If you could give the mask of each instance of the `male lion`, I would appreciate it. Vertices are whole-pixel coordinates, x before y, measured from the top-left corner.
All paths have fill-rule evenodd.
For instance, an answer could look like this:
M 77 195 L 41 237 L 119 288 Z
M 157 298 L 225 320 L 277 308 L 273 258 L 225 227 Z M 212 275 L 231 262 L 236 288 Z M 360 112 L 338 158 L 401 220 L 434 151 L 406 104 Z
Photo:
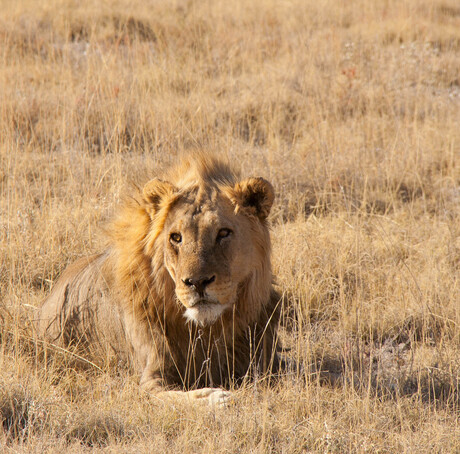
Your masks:
M 96 362 L 115 354 L 117 359 L 132 362 L 141 372 L 140 384 L 146 390 L 180 387 L 192 398 L 225 399 L 229 394 L 219 389 L 238 382 L 257 371 L 261 373 L 277 371 L 278 365 L 277 351 L 278 297 L 272 286 L 272 273 L 270 261 L 270 240 L 267 219 L 274 197 L 274 190 L 270 183 L 261 178 L 250 178 L 240 181 L 228 165 L 217 159 L 200 154 L 184 159 L 182 165 L 168 172 L 163 179 L 153 179 L 146 184 L 138 197 L 124 204 L 118 217 L 108 228 L 109 246 L 104 253 L 80 259 L 65 270 L 40 310 L 37 330 L 48 342 L 66 347 L 72 346 L 82 355 Z

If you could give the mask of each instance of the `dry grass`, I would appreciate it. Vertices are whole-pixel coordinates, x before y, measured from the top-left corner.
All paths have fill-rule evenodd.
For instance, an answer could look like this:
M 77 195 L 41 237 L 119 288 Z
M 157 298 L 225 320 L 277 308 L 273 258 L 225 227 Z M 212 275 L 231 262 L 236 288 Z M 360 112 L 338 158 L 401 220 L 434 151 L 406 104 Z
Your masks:
M 0 422 L 0 450 L 7 452 L 80 452 L 91 448 L 119 452 L 460 452 L 460 371 L 460 8 L 455 0 L 321 1 L 121 1 L 112 2 L 56 0 L 15 2 L 0 0 Z M 142 181 L 182 153 L 197 146 L 219 152 L 240 163 L 245 175 L 262 174 L 274 183 L 278 196 L 272 215 L 274 248 L 273 257 L 278 287 L 285 297 L 283 341 L 302 368 L 287 374 L 275 388 L 267 389 L 259 381 L 237 392 L 233 404 L 220 410 L 162 401 L 140 393 L 129 370 L 83 371 L 66 368 L 63 354 L 46 363 L 27 323 L 62 269 L 76 257 L 102 248 L 100 228 L 132 181 Z

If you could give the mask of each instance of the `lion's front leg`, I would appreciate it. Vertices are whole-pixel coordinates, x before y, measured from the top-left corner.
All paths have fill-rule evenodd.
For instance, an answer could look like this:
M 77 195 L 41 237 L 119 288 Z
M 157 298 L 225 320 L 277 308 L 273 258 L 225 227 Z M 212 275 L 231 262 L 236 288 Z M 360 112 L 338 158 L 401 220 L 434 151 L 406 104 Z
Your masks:
M 221 405 L 229 401 L 232 394 L 228 391 L 218 388 L 207 387 L 194 390 L 186 391 L 171 389 L 167 388 L 181 382 L 181 377 L 176 368 L 176 362 L 172 360 L 172 353 L 168 350 L 161 350 L 166 347 L 159 334 L 152 330 L 151 325 L 144 329 L 130 330 L 131 334 L 129 338 L 142 373 L 140 379 L 140 386 L 143 390 L 161 398 L 200 402 L 206 402 L 210 405 Z M 132 322 L 129 312 L 125 317 L 126 324 Z
M 218 405 L 219 406 L 228 402 L 232 396 L 232 392 L 219 388 L 213 388 L 207 387 L 189 391 L 171 390 L 165 389 L 164 382 L 158 375 L 148 371 L 144 371 L 140 381 L 140 385 L 143 390 L 151 393 L 160 398 L 173 399 L 188 401 L 206 402 L 212 406 Z
M 232 392 L 217 388 L 203 388 L 199 389 L 187 391 L 169 390 L 160 391 L 155 394 L 159 397 L 162 398 L 186 401 L 191 402 L 201 402 L 206 403 L 211 406 L 221 406 L 228 403 L 232 396 Z
M 183 392 L 189 400 L 206 400 L 211 405 L 222 405 L 228 402 L 232 396 L 232 392 L 219 388 L 202 388 L 200 389 Z

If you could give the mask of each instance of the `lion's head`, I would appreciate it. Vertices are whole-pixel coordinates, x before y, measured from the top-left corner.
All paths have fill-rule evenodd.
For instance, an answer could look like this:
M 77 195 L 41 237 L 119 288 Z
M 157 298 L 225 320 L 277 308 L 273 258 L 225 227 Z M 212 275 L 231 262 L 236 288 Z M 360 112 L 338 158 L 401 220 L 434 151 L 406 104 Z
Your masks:
M 158 261 L 158 250 L 163 254 L 164 266 L 173 282 L 176 298 L 183 305 L 185 318 L 201 325 L 211 325 L 223 315 L 230 312 L 243 292 L 250 293 L 244 295 L 244 300 L 251 299 L 253 307 L 245 307 L 242 311 L 256 314 L 261 304 L 269 299 L 272 279 L 269 259 L 270 243 L 266 220 L 274 199 L 274 192 L 270 183 L 262 178 L 249 178 L 241 181 L 220 161 L 199 156 L 186 161 L 183 166 L 167 176 L 167 180 L 155 179 L 147 183 L 143 189 L 143 203 L 151 219 L 151 228 L 146 242 L 157 252 L 151 260 Z

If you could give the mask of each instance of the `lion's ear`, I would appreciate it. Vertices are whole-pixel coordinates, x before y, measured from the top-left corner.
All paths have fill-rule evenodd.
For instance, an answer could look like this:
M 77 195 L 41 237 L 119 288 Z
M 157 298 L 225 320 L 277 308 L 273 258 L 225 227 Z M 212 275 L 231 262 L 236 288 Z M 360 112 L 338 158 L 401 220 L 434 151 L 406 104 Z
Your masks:
M 273 187 L 267 180 L 259 177 L 251 177 L 236 184 L 234 188 L 237 198 L 237 203 L 243 207 L 248 209 L 258 216 L 260 220 L 265 220 L 268 216 L 274 200 L 274 195 L 275 195 Z
M 155 178 L 146 183 L 143 189 L 143 198 L 148 212 L 152 216 L 173 197 L 175 190 L 174 186 L 168 182 Z

